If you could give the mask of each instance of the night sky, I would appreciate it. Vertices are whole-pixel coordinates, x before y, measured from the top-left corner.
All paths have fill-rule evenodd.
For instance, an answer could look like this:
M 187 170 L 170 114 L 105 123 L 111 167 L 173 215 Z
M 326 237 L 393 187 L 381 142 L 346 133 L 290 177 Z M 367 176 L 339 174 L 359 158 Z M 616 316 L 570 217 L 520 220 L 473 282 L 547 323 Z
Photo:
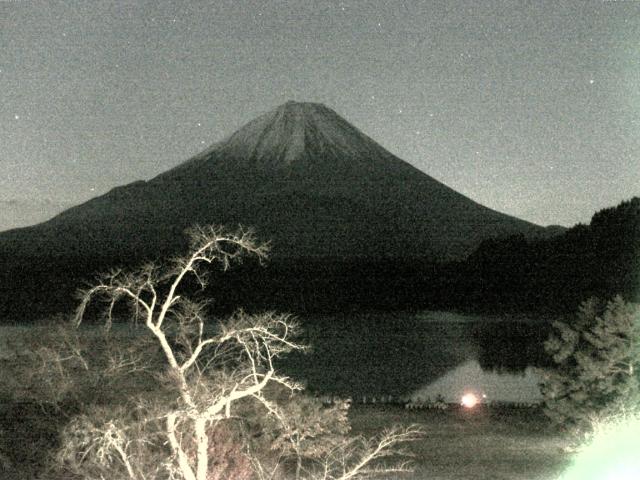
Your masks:
M 22 1 L 0 1 L 0 167 L 0 230 L 41 221 L 55 212 L 136 180 L 150 178 L 182 162 L 259 115 L 288 100 L 320 102 L 333 109 L 393 153 L 456 190 L 485 205 L 536 223 L 569 225 L 588 221 L 594 212 L 640 193 L 640 2 L 592 0 L 535 2 L 497 1 L 271 1 Z

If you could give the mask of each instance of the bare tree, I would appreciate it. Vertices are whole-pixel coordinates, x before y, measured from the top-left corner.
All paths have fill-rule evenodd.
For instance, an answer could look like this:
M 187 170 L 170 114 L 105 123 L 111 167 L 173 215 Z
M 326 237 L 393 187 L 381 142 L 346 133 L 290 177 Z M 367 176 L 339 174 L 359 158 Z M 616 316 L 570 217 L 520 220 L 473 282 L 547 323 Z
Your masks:
M 347 439 L 332 449 L 309 470 L 305 478 L 309 480 L 346 480 L 370 478 L 380 476 L 396 475 L 413 472 L 413 464 L 407 459 L 413 456 L 409 451 L 401 447 L 404 443 L 415 441 L 421 438 L 425 434 L 420 427 L 414 425 L 405 428 L 393 427 L 384 431 L 376 437 L 370 439 L 360 436 Z M 388 463 L 387 461 L 393 457 L 405 459 L 404 460 Z
M 63 434 L 63 447 L 58 451 L 57 462 L 73 474 L 85 478 L 157 479 L 212 480 L 224 477 L 219 458 L 212 464 L 212 456 L 221 455 L 215 432 L 230 419 L 240 417 L 248 402 L 263 409 L 264 415 L 277 423 L 294 452 L 300 455 L 303 428 L 288 418 L 289 412 L 267 394 L 274 386 L 291 394 L 303 387 L 275 371 L 274 360 L 284 353 L 305 348 L 297 339 L 300 327 L 289 315 L 270 313 L 251 315 L 240 310 L 223 322 L 206 325 L 206 302 L 187 299 L 185 284 L 194 279 L 203 289 L 207 284 L 206 266 L 217 263 L 225 270 L 244 255 L 252 255 L 263 261 L 269 247 L 256 241 L 251 231 L 243 230 L 230 234 L 216 227 L 197 227 L 190 231 L 191 245 L 188 255 L 176 258 L 166 270 L 150 263 L 132 271 L 114 270 L 83 291 L 74 321 L 78 327 L 85 317 L 90 303 L 98 299 L 106 301 L 106 327 L 111 328 L 118 302 L 124 301 L 133 308 L 132 320 L 139 322 L 160 348 L 162 361 L 157 376 L 164 388 L 161 393 L 143 401 L 137 398 L 134 407 L 106 409 L 102 407 L 90 409 L 70 423 Z M 323 459 L 314 458 L 314 475 L 327 479 L 362 478 L 366 465 L 393 452 L 398 443 L 415 439 L 420 431 L 411 429 L 389 431 L 373 443 L 360 439 L 333 443 Z M 126 373 L 140 370 L 143 359 L 122 353 L 109 356 L 109 371 Z M 273 477 L 278 470 L 272 468 L 268 475 L 259 460 L 254 458 L 252 474 Z M 406 471 L 406 463 L 380 469 L 392 472 Z M 298 460 L 296 476 L 302 477 L 302 463 Z M 81 356 L 76 348 L 73 355 L 77 364 Z

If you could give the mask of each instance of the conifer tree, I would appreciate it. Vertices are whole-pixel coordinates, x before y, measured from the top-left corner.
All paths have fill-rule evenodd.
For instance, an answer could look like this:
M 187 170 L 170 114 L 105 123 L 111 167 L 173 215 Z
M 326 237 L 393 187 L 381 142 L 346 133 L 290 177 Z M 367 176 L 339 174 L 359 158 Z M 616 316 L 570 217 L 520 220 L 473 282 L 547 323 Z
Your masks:
M 555 367 L 544 371 L 541 389 L 545 402 L 544 411 L 551 420 L 567 429 L 588 430 L 593 421 L 599 417 L 615 414 L 622 409 L 635 408 L 640 398 L 639 378 L 640 358 L 640 305 L 625 302 L 622 297 L 618 296 L 606 304 L 594 298 L 582 303 L 577 314 L 570 322 L 554 322 L 555 330 L 545 344 L 545 349 L 555 363 Z

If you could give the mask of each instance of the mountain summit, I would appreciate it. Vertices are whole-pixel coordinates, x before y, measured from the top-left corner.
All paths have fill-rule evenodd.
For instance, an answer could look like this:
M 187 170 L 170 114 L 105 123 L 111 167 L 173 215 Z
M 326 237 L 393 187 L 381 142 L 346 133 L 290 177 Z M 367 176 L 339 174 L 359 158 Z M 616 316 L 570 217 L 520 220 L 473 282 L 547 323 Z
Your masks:
M 397 158 L 349 123 L 332 110 L 321 104 L 289 101 L 277 108 L 260 116 L 247 124 L 226 139 L 168 173 L 170 177 L 174 172 L 206 165 L 215 170 L 215 175 L 285 176 L 306 179 L 313 177 L 333 177 L 341 180 L 365 177 L 391 175 L 412 167 Z

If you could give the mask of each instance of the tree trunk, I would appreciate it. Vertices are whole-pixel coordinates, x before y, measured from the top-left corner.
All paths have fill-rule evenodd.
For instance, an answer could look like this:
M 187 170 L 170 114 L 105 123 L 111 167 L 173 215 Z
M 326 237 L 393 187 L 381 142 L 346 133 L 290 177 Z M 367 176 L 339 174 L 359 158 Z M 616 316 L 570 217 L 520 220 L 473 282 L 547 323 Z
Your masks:
M 197 480 L 206 480 L 208 472 L 208 447 L 209 439 L 206 430 L 206 420 L 203 418 L 198 418 L 194 420 L 194 427 L 196 436 L 197 448 L 197 470 L 196 474 Z

